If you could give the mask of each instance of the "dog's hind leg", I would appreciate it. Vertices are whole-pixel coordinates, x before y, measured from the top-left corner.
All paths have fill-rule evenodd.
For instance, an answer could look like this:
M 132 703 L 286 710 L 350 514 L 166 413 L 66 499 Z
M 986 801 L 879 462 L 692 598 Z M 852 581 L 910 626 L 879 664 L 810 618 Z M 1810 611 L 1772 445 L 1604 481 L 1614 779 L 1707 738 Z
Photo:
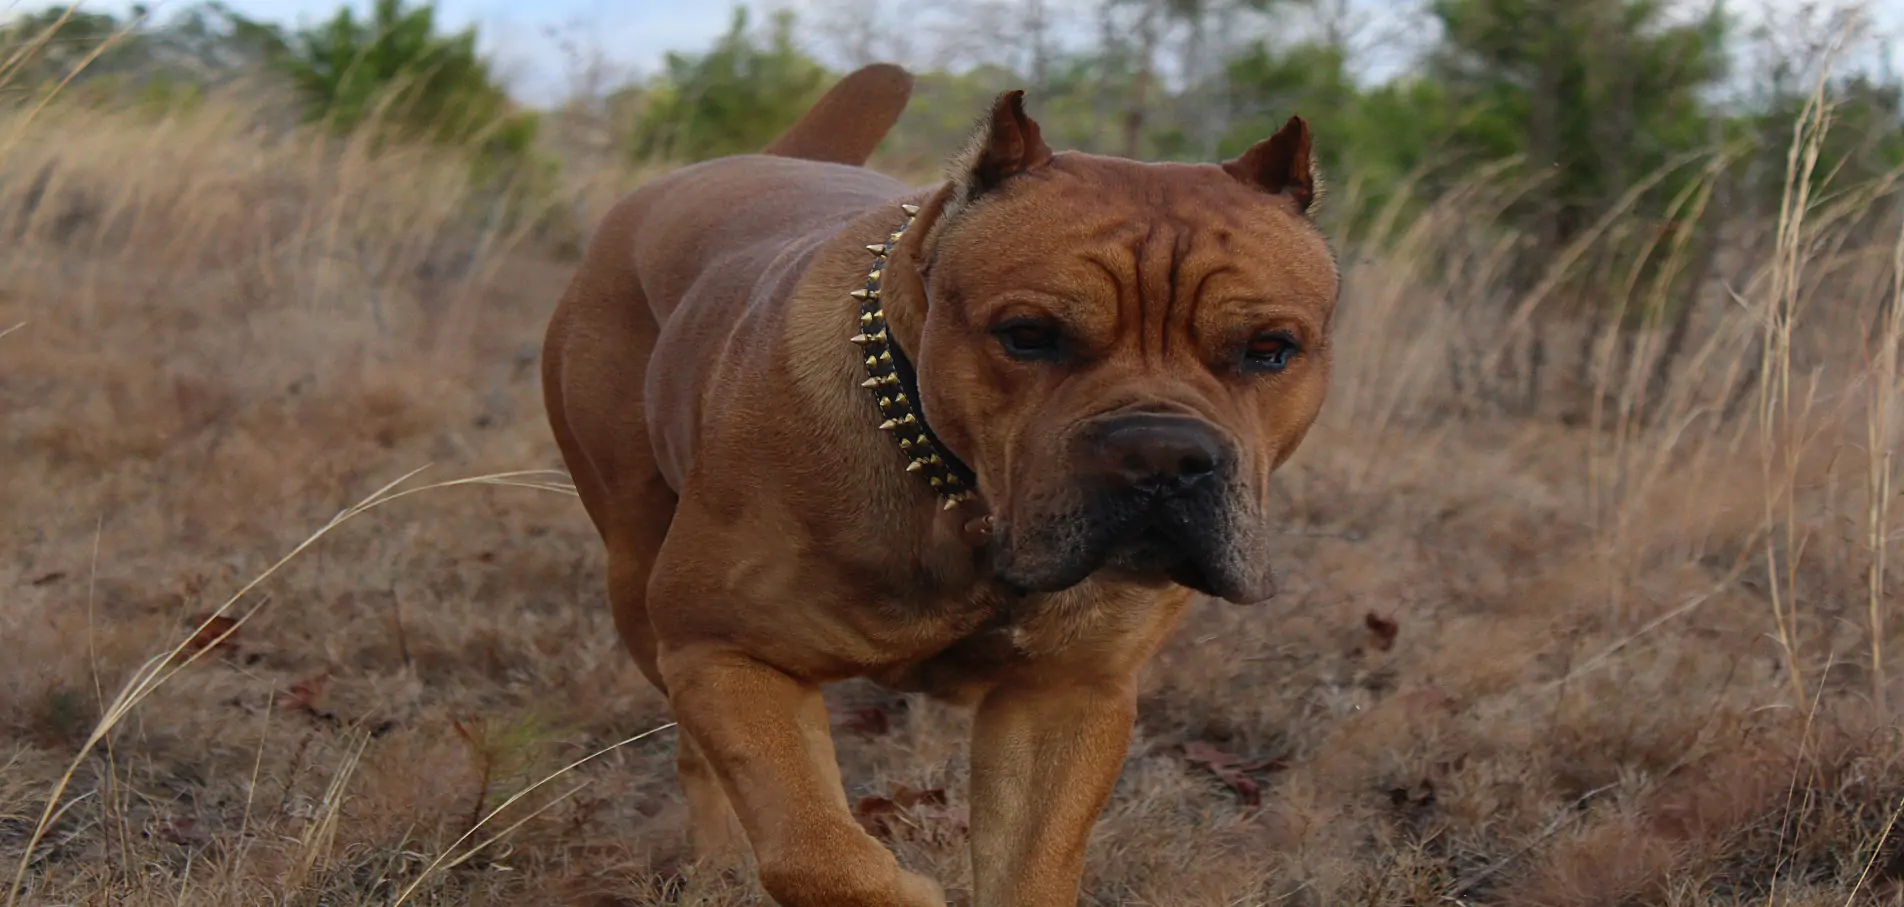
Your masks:
M 616 512 L 652 518 L 654 530 L 632 526 L 605 536 L 608 553 L 608 594 L 618 633 L 642 672 L 665 696 L 669 692 L 657 666 L 657 645 L 648 614 L 648 589 L 652 568 L 673 509 L 672 492 L 666 495 L 665 511 L 661 506 L 664 497 L 659 492 L 641 495 L 639 505 L 633 498 Z M 678 730 L 676 764 L 678 777 L 689 806 L 694 857 L 712 868 L 732 868 L 748 844 L 732 806 L 718 778 L 692 736 Z M 666 489 L 656 476 L 654 487 Z
M 603 539 L 607 555 L 607 590 L 617 633 L 645 677 L 665 695 L 668 689 L 656 664 L 656 642 L 648 611 L 649 576 L 673 519 L 677 498 L 658 468 L 642 401 L 643 378 L 659 330 L 625 259 L 625 246 L 611 230 L 605 230 L 552 317 L 543 351 L 543 392 L 552 430 L 584 506 Z M 725 792 L 692 737 L 677 735 L 677 771 L 690 808 L 695 857 L 716 866 L 731 865 L 747 844 Z

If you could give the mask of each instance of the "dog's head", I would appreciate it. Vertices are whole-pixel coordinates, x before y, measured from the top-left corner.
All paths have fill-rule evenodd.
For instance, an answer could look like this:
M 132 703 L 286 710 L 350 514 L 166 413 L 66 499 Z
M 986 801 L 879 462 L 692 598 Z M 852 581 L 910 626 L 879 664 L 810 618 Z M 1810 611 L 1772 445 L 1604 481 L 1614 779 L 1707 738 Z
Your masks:
M 1053 155 L 1015 91 L 1002 96 L 929 210 L 916 273 L 927 305 L 914 329 L 922 411 L 946 446 L 973 468 L 996 523 L 991 542 L 999 579 L 1026 592 L 1060 591 L 1100 573 L 1147 583 L 1168 580 L 1232 601 L 1253 603 L 1275 593 L 1268 555 L 1267 487 L 1271 473 L 1297 449 L 1323 403 L 1330 365 L 1330 327 L 1340 279 L 1330 247 L 1308 216 L 1317 191 L 1308 128 L 1300 119 L 1223 165 L 1150 164 L 1074 153 Z

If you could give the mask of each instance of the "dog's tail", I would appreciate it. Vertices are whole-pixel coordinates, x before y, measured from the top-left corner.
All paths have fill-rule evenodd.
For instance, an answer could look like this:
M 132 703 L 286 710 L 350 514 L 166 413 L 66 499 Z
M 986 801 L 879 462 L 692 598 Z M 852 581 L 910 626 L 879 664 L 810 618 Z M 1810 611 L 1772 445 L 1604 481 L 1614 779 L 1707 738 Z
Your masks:
M 824 94 L 798 122 L 763 149 L 764 154 L 859 166 L 863 166 L 907 106 L 913 85 L 913 76 L 897 65 L 877 62 L 849 73 Z

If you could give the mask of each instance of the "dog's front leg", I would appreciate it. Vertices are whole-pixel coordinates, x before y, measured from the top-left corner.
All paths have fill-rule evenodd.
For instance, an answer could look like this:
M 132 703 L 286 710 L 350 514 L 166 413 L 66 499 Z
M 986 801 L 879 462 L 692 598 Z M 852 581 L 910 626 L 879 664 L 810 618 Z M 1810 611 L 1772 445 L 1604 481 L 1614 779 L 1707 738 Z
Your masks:
M 853 820 L 841 785 L 821 690 L 729 647 L 698 646 L 662 652 L 661 665 L 677 720 L 699 746 L 725 788 L 758 859 L 761 886 L 783 907 L 944 907 L 944 897 L 936 883 L 900 868 L 895 857 Z
M 1088 838 L 1119 776 L 1130 741 L 1136 712 L 1135 680 L 1121 678 L 1082 680 L 1058 676 L 1003 683 L 988 693 L 976 710 L 972 754 L 972 856 L 976 907 L 1071 907 L 1075 904 Z

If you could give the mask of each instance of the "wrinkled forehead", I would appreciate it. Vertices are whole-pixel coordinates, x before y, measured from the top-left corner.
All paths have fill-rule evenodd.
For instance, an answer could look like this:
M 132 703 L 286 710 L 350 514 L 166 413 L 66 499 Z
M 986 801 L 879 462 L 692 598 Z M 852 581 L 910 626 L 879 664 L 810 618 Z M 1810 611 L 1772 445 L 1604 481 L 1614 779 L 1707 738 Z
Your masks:
M 1318 308 L 1325 318 L 1335 300 L 1339 279 L 1332 251 L 1319 229 L 1280 199 L 1243 185 L 1216 166 L 1150 164 L 1063 154 L 1044 170 L 1014 180 L 1008 187 L 957 213 L 935 244 L 932 280 L 953 285 L 962 296 L 978 296 L 1007 289 L 1080 298 L 1178 296 L 1191 284 L 1198 293 L 1275 296 L 1288 303 Z

